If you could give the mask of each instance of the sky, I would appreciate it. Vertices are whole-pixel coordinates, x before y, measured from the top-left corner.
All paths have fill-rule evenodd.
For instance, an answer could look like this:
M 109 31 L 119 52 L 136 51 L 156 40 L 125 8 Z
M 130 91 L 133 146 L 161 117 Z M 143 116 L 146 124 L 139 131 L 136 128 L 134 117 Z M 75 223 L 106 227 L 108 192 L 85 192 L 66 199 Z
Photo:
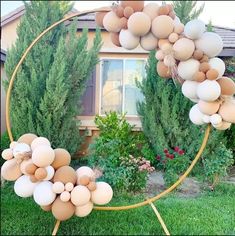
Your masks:
M 205 1 L 205 7 L 203 12 L 200 16 L 199 19 L 200 19 L 206 23 L 208 23 L 210 19 L 211 20 L 213 25 L 218 26 L 222 26 L 231 28 L 235 28 L 235 1 Z M 89 10 L 100 7 L 105 6 L 109 6 L 111 5 L 113 1 L 75 1 L 75 3 L 74 7 L 78 10 L 80 11 L 85 10 Z M 1 16 L 3 16 L 7 14 L 23 4 L 22 1 L 1 1 Z M 198 0 L 197 4 L 198 8 L 204 1 L 199 1 Z M 145 1 L 146 3 L 149 2 L 155 2 L 153 1 Z M 160 3 L 161 5 L 161 1 L 154 1 Z

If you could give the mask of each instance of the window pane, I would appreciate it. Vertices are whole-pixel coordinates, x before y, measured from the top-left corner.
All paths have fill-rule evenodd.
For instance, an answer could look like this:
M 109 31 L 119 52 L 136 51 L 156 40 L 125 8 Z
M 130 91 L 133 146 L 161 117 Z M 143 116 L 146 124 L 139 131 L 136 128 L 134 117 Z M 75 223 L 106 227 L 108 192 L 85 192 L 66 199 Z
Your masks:
M 106 112 L 113 111 L 122 112 L 122 90 L 123 65 L 123 61 L 121 60 L 103 60 L 102 63 L 103 68 L 102 69 L 102 83 L 101 104 L 101 114 L 103 114 Z
M 142 80 L 145 76 L 145 61 L 143 60 L 126 60 L 125 62 L 124 83 L 125 88 L 124 111 L 129 115 L 137 115 L 136 104 L 137 101 L 141 101 L 143 100 L 143 96 L 139 88 L 136 87 L 136 80 L 140 82 L 142 81 Z

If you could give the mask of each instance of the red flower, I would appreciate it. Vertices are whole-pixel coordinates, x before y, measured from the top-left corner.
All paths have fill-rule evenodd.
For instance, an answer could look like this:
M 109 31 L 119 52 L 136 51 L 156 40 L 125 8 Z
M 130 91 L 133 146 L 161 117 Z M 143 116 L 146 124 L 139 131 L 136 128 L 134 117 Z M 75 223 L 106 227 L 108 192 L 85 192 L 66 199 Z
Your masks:
M 171 154 L 167 153 L 166 152 L 166 157 L 169 158 L 170 158 Z
M 156 158 L 157 160 L 161 160 L 161 156 L 159 155 L 157 155 Z
M 178 152 L 180 149 L 177 145 L 174 149 L 175 152 Z
M 165 148 L 164 151 L 164 153 L 168 153 L 168 149 Z
M 183 150 L 179 150 L 178 153 L 180 155 L 184 155 L 184 151 Z
M 174 159 L 174 154 L 170 154 L 169 158 L 172 159 Z

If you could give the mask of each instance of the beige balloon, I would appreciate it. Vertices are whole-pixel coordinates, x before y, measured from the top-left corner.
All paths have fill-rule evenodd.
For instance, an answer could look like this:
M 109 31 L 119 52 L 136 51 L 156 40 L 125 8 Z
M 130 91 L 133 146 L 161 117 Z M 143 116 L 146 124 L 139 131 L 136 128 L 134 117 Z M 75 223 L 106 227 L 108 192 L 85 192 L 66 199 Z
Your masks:
M 122 29 L 120 32 L 119 36 L 119 40 L 122 47 L 129 50 L 135 49 L 139 44 L 140 40 L 140 37 L 134 35 L 128 30 Z
M 79 168 L 76 170 L 77 177 L 78 179 L 85 175 L 89 177 L 91 179 L 95 178 L 95 174 L 93 170 L 89 167 L 85 166 L 83 166 Z M 77 184 L 79 184 L 79 181 L 77 181 Z
M 71 160 L 71 156 L 69 152 L 65 149 L 59 148 L 55 149 L 54 150 L 55 156 L 54 160 L 51 165 L 55 170 L 56 170 L 61 167 L 64 166 L 68 166 L 70 164 Z
M 18 140 L 19 143 L 25 143 L 29 145 L 31 145 L 31 144 L 33 141 L 34 140 L 38 137 L 37 135 L 30 133 L 26 133 L 28 134 L 25 134 L 21 136 L 20 137 Z
M 71 182 L 69 183 L 75 184 L 77 180 L 77 176 L 76 172 L 72 167 L 68 166 L 63 166 L 56 170 L 55 174 L 53 178 L 54 183 L 57 182 L 62 182 L 64 184 L 68 183 Z
M 160 4 L 154 3 L 150 3 L 146 4 L 143 10 L 143 12 L 147 14 L 151 19 L 152 20 L 154 20 L 158 15 L 158 10 L 160 6 L 158 5 Z
M 119 32 L 121 29 L 121 24 L 120 19 L 116 14 L 115 12 L 111 11 L 109 12 L 104 16 L 103 21 L 104 28 L 109 32 Z
M 174 23 L 171 17 L 164 15 L 160 15 L 162 16 L 157 16 L 152 22 L 152 29 L 151 27 L 152 32 L 155 36 L 156 37 L 162 39 L 168 38 L 169 35 L 173 32 L 174 28 Z
M 4 179 L 10 181 L 14 181 L 18 179 L 22 174 L 22 173 L 20 169 L 20 165 L 18 164 L 16 159 L 14 158 L 10 160 L 5 161 L 1 168 L 1 174 L 3 178 Z
M 106 204 L 110 202 L 113 196 L 113 191 L 110 185 L 104 182 L 97 182 L 96 184 L 96 188 L 95 190 L 91 192 L 91 201 L 96 204 L 98 205 L 102 205 Z
M 218 80 L 217 81 L 219 84 L 221 88 L 221 93 L 222 95 L 231 96 L 235 94 L 235 82 L 231 79 L 227 77 L 223 77 Z
M 231 100 L 233 99 L 230 100 L 226 100 L 221 106 L 218 113 L 219 113 L 224 121 L 231 123 L 235 123 L 235 100 Z
M 88 203 L 82 206 L 77 207 L 76 206 L 75 215 L 79 217 L 84 217 L 88 215 L 92 212 L 93 207 L 93 203 L 89 201 Z
M 142 37 L 141 36 L 140 44 L 143 49 L 147 51 L 150 51 L 156 49 L 158 44 L 158 40 L 150 31 L 148 34 Z
M 221 125 L 218 127 L 215 128 L 218 130 L 226 130 L 230 128 L 232 124 L 233 123 L 222 121 Z
M 173 46 L 174 56 L 177 59 L 181 61 L 184 61 L 188 59 L 193 55 L 195 48 L 194 42 L 192 40 L 185 38 L 181 38 L 175 42 Z
M 6 160 L 9 160 L 13 158 L 13 151 L 9 148 L 4 150 L 3 150 L 2 154 L 2 158 Z
M 28 175 L 28 173 L 26 171 L 26 166 L 30 165 L 28 164 L 33 164 L 32 159 L 30 159 L 22 161 L 20 165 L 20 169 L 23 174 Z
M 39 145 L 41 146 L 37 146 L 33 151 L 32 156 L 32 160 L 35 165 L 39 167 L 45 167 L 51 165 L 53 162 L 55 157 L 55 153 L 53 149 L 50 146 L 46 145 Z
M 71 202 L 76 206 L 81 206 L 86 204 L 90 201 L 91 195 L 91 194 L 87 187 L 80 185 L 77 186 L 72 190 L 71 195 Z
M 202 100 L 201 99 L 198 103 L 199 110 L 203 113 L 207 115 L 212 115 L 218 112 L 220 106 L 220 102 L 219 101 L 207 102 Z
M 37 147 L 41 145 L 44 145 L 51 146 L 51 145 L 48 139 L 44 137 L 37 137 L 39 138 L 35 138 L 32 142 L 31 145 L 31 149 L 33 150 Z

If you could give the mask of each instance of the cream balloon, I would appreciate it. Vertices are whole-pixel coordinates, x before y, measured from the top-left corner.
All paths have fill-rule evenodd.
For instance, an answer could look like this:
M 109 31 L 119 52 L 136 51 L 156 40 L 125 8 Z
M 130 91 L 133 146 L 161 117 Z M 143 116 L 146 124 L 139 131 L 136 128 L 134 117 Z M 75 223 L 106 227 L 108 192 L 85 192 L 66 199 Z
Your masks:
M 195 45 L 193 41 L 190 39 L 185 38 L 181 38 L 175 42 L 173 46 L 174 56 L 177 60 L 185 61 L 189 59 L 193 54 L 195 49 Z
M 95 178 L 95 174 L 93 170 L 89 167 L 85 166 L 83 166 L 79 168 L 76 170 L 77 177 L 78 179 L 85 175 L 91 178 L 91 179 Z
M 215 69 L 217 70 L 219 74 L 217 78 L 217 79 L 223 76 L 223 75 L 225 71 L 225 63 L 220 58 L 214 57 L 216 58 L 212 58 L 209 60 L 209 64 L 211 69 Z
M 205 23 L 200 20 L 196 19 L 190 21 L 185 25 L 184 29 L 184 33 L 187 38 L 194 40 L 198 39 L 202 36 L 206 29 L 205 24 Z
M 53 167 L 52 166 L 49 166 L 45 167 L 45 168 L 47 172 L 47 175 L 45 179 L 43 180 L 51 180 L 53 178 L 55 171 Z
M 64 202 L 68 202 L 70 200 L 71 196 L 71 194 L 69 192 L 65 191 L 63 192 L 62 192 L 60 196 L 60 200 Z
M 28 175 L 25 169 L 27 165 L 34 163 L 32 161 L 32 159 L 27 159 L 29 160 L 25 160 L 21 162 L 20 167 L 21 172 L 25 175 Z
M 197 95 L 200 99 L 204 101 L 211 102 L 216 100 L 220 97 L 221 91 L 220 85 L 215 81 L 207 80 L 204 81 L 198 85 L 197 91 Z
M 93 207 L 93 203 L 89 201 L 88 203 L 82 206 L 80 206 L 76 207 L 75 214 L 76 216 L 80 217 L 84 217 L 88 215 L 92 212 Z
M 147 3 L 144 8 L 143 11 L 143 12 L 149 16 L 151 20 L 154 20 L 158 15 L 158 10 L 160 6 L 158 5 L 160 4 L 154 3 Z
M 196 72 L 199 70 L 200 62 L 194 59 L 190 59 L 186 61 L 181 61 L 178 65 L 178 73 L 181 78 L 185 80 L 193 80 L 193 78 Z
M 210 116 L 207 115 L 203 115 L 202 119 L 204 123 L 210 123 Z
M 139 45 L 140 39 L 140 37 L 134 35 L 128 30 L 122 29 L 120 32 L 119 36 L 119 40 L 122 47 L 126 49 L 131 50 L 135 48 Z
M 203 33 L 202 37 L 195 41 L 196 49 L 202 50 L 207 56 L 211 58 L 217 56 L 222 51 L 223 47 L 223 42 L 220 36 L 217 34 L 213 32 L 206 32 L 204 33 Z
M 32 196 L 35 188 L 38 184 L 39 183 L 32 183 L 30 179 L 30 176 L 22 175 L 24 176 L 19 177 L 14 184 L 14 190 L 17 195 L 23 198 L 29 197 Z
M 2 158 L 6 160 L 9 160 L 13 158 L 13 151 L 9 148 L 2 151 Z
M 71 195 L 71 202 L 76 206 L 81 206 L 86 204 L 90 201 L 91 195 L 90 191 L 87 188 L 87 187 L 80 185 L 77 186 L 72 190 Z
M 65 190 L 69 192 L 71 192 L 72 191 L 74 187 L 73 183 L 69 182 L 65 184 Z
M 206 102 L 202 100 L 201 99 L 198 103 L 199 110 L 203 113 L 207 115 L 212 115 L 216 113 L 217 112 L 218 112 L 220 106 L 220 102 L 218 101 L 210 102 Z
M 140 44 L 143 49 L 147 51 L 150 51 L 156 49 L 158 44 L 158 40 L 150 31 L 148 34 L 142 37 L 141 36 Z
M 35 187 L 33 195 L 34 200 L 37 204 L 41 206 L 45 206 L 49 205 L 55 200 L 56 196 L 56 195 L 52 190 L 52 188 L 53 184 L 49 181 L 42 181 Z
M 1 168 L 1 175 L 3 178 L 4 179 L 10 181 L 14 181 L 18 179 L 22 174 L 21 169 L 20 171 L 20 166 L 15 158 L 5 161 Z
M 232 124 L 232 123 L 227 122 L 223 121 L 222 120 L 222 124 L 218 127 L 214 127 L 218 130 L 226 130 L 230 128 Z
M 35 138 L 32 142 L 31 144 L 31 148 L 34 152 L 34 150 L 37 146 L 44 145 L 51 146 L 51 145 L 48 139 L 44 137 L 37 137 L 39 138 Z
M 19 137 L 18 141 L 17 139 L 18 143 L 25 143 L 29 145 L 31 145 L 31 144 L 35 138 L 39 137 L 38 136 L 34 134 L 30 133 L 26 133 Z
M 61 182 L 58 181 L 54 183 L 52 187 L 52 191 L 57 194 L 59 194 L 63 192 L 65 188 L 64 184 Z
M 222 117 L 218 114 L 212 114 L 214 115 L 210 116 L 210 121 L 212 124 L 213 125 L 219 125 L 222 121 Z
M 155 56 L 157 60 L 163 60 L 164 59 L 164 55 L 162 50 L 157 50 Z
M 39 167 L 45 167 L 50 165 L 54 161 L 55 155 L 54 151 L 50 146 L 46 145 L 38 145 L 33 151 L 32 156 L 32 160 L 35 165 Z
M 104 182 L 97 182 L 96 184 L 96 188 L 95 190 L 91 192 L 91 198 L 92 202 L 98 205 L 103 205 L 109 203 L 111 200 L 113 195 L 113 191 L 110 185 Z
M 191 109 L 189 113 L 189 117 L 192 122 L 193 123 L 197 125 L 203 125 L 204 123 L 203 118 L 204 114 L 200 112 L 200 111 L 197 104 L 195 104 Z
M 109 32 L 117 33 L 118 32 L 121 30 L 121 23 L 120 19 L 116 14 L 115 12 L 111 11 L 109 12 L 104 16 L 103 21 L 104 28 Z
M 199 84 L 198 82 L 194 81 L 185 81 L 182 86 L 181 88 L 182 90 L 183 95 L 188 98 L 191 99 L 195 99 L 199 98 L 197 96 L 197 88 Z

